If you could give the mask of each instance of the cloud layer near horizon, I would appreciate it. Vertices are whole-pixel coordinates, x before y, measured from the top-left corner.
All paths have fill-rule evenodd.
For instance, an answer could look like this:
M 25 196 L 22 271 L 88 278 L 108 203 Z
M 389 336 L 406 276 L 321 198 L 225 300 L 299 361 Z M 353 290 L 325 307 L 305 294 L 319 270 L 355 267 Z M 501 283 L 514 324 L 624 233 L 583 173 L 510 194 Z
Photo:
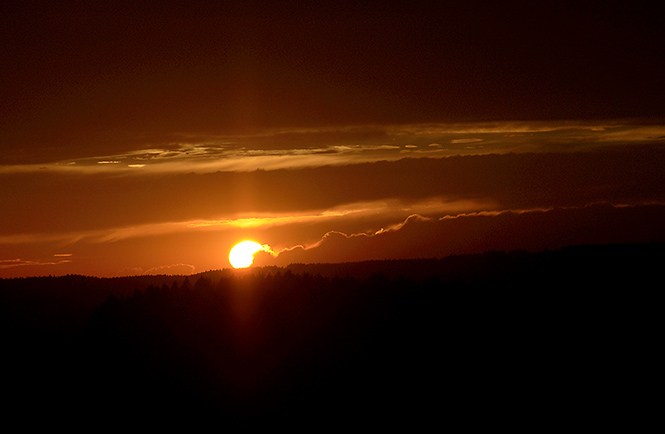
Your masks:
M 308 246 L 299 246 L 283 251 L 276 257 L 260 252 L 256 255 L 255 265 L 275 265 L 284 266 L 295 263 L 349 262 L 386 259 L 439 258 L 450 255 L 478 253 L 493 250 L 506 251 L 522 249 L 532 251 L 558 248 L 571 245 L 643 242 L 665 242 L 665 230 L 659 227 L 665 216 L 665 205 L 615 206 L 602 203 L 581 207 L 475 213 L 437 218 L 426 218 L 415 215 L 389 229 L 372 234 L 346 234 L 338 232 L 329 232 L 318 242 Z

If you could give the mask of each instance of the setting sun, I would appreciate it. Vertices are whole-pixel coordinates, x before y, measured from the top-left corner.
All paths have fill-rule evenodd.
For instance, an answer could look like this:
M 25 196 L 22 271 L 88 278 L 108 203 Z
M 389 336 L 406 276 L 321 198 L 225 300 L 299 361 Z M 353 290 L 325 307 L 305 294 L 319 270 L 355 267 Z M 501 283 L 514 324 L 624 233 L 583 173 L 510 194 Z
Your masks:
M 263 246 L 256 242 L 247 240 L 239 243 L 234 246 L 230 252 L 229 257 L 229 261 L 234 268 L 245 268 L 250 266 L 253 262 L 255 253 L 263 248 Z

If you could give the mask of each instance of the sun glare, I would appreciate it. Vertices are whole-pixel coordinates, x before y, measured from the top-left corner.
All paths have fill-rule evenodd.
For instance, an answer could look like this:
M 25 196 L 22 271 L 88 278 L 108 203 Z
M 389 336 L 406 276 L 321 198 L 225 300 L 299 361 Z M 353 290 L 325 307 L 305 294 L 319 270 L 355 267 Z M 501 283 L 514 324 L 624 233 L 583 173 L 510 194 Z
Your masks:
M 262 245 L 256 242 L 247 240 L 236 244 L 231 250 L 229 256 L 229 261 L 234 268 L 246 268 L 253 264 L 254 254 L 263 248 Z

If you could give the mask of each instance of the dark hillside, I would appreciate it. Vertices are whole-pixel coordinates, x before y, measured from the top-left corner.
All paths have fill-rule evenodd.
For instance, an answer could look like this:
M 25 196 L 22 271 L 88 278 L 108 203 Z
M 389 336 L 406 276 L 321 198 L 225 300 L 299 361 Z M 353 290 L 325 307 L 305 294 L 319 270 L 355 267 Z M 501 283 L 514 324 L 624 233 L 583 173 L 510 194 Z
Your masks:
M 1 280 L 4 392 L 13 399 L 5 407 L 7 414 L 50 414 L 57 417 L 74 413 L 111 421 L 142 419 L 153 426 L 213 422 L 215 427 L 287 424 L 316 427 L 350 423 L 388 426 L 463 422 L 469 425 L 566 426 L 581 417 L 589 421 L 611 417 L 614 424 L 634 427 L 639 413 L 652 404 L 642 397 L 654 373 L 660 325 L 662 245 L 578 246 L 539 253 L 499 252 L 439 259 L 334 264 L 293 265 L 285 269 L 274 268 L 213 271 L 185 278 L 168 276 L 101 279 L 74 276 Z

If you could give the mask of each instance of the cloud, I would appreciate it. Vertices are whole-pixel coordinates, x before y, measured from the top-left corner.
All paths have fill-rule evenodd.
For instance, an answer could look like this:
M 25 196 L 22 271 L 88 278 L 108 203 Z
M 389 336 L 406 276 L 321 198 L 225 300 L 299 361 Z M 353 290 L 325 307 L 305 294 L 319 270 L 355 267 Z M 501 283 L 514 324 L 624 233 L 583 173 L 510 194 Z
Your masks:
M 307 246 L 300 245 L 280 251 L 276 258 L 260 257 L 254 262 L 258 265 L 287 265 L 293 263 L 345 262 L 380 259 L 426 258 L 441 257 L 456 254 L 480 253 L 489 250 L 507 250 L 524 249 L 533 251 L 558 248 L 566 245 L 633 242 L 665 242 L 665 230 L 662 226 L 665 216 L 665 204 L 659 204 L 634 206 L 603 204 L 595 204 L 581 207 L 498 211 L 462 214 L 435 219 L 412 215 L 402 222 L 374 233 L 346 234 L 334 231 L 326 233 L 319 241 Z
M 483 139 L 473 138 L 469 138 L 465 139 L 455 139 L 451 140 L 451 143 L 456 144 L 460 144 L 475 143 L 483 141 Z
M 127 276 L 135 276 L 141 275 L 145 274 L 142 267 L 125 267 L 116 273 L 116 277 Z
M 393 161 L 401 158 L 404 152 L 418 152 L 440 157 L 459 155 L 518 152 L 550 152 L 565 149 L 582 149 L 604 145 L 658 143 L 665 134 L 665 126 L 657 123 L 641 123 L 624 120 L 612 120 L 599 122 L 573 122 L 555 121 L 413 124 L 385 126 L 369 125 L 329 128 L 302 128 L 266 130 L 252 134 L 238 135 L 179 135 L 176 141 L 164 143 L 159 147 L 146 147 L 123 153 L 36 164 L 0 165 L 0 174 L 27 173 L 46 170 L 58 173 L 95 174 L 99 173 L 130 174 L 232 171 L 275 170 L 287 168 L 299 168 L 381 161 Z M 444 149 L 439 143 L 461 145 L 483 141 L 483 148 L 453 147 Z
M 167 274 L 170 275 L 190 275 L 194 273 L 196 268 L 194 265 L 180 263 L 178 264 L 163 265 L 151 268 L 143 272 L 142 274 L 149 275 Z
M 382 228 L 377 231 L 373 234 L 375 236 L 384 233 L 393 231 L 397 231 L 401 229 L 410 222 L 419 221 L 432 221 L 432 218 L 428 218 L 418 214 L 411 214 L 407 219 L 402 222 L 392 225 L 387 228 Z
M 16 267 L 31 266 L 37 266 L 58 265 L 71 262 L 70 260 L 49 261 L 39 260 L 25 260 L 18 258 L 14 259 L 0 260 L 0 269 L 4 269 Z

